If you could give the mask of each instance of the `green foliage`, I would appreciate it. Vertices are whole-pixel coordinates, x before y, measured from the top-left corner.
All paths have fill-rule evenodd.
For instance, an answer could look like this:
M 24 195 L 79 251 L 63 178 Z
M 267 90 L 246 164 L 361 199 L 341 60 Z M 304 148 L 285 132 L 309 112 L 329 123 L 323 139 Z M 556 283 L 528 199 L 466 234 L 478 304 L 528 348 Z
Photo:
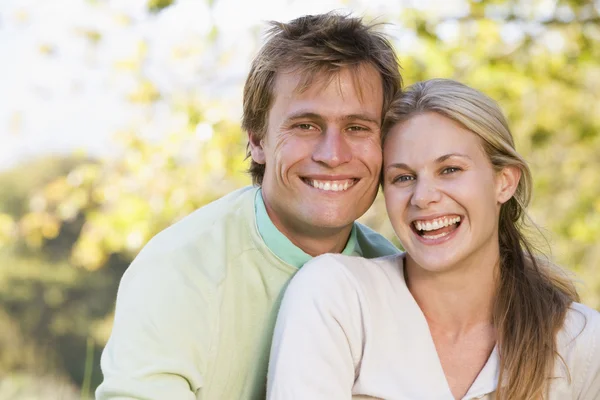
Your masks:
M 203 106 L 188 102 L 174 107 L 186 111 L 187 120 L 180 130 L 167 133 L 163 139 L 149 144 L 133 133 L 122 133 L 120 139 L 127 150 L 125 157 L 110 161 L 102 165 L 83 165 L 73 170 L 69 176 L 74 177 L 70 183 L 60 178 L 53 182 L 55 196 L 47 202 L 52 215 L 59 215 L 61 220 L 83 214 L 85 221 L 79 239 L 73 248 L 71 261 L 76 265 L 92 270 L 103 267 L 110 254 L 122 254 L 130 258 L 156 233 L 201 206 L 248 182 L 248 178 L 244 173 L 244 161 L 245 143 L 238 125 L 222 119 L 206 120 Z M 66 203 L 70 212 L 61 214 L 60 210 Z
M 18 167 L 0 174 L 0 211 L 1 213 L 5 213 L 20 218 L 25 214 L 29 208 L 28 199 L 32 199 L 36 191 L 44 187 L 58 176 L 65 175 L 77 165 L 82 162 L 82 158 L 77 156 L 65 157 L 48 156 L 28 162 L 26 168 L 22 167 Z
M 518 149 L 529 162 L 533 172 L 535 186 L 531 212 L 533 219 L 547 232 L 554 257 L 562 266 L 573 269 L 586 284 L 580 288 L 585 302 L 600 309 L 600 282 L 595 271 L 600 261 L 600 246 L 596 243 L 600 229 L 600 186 L 597 182 L 597 173 L 600 169 L 600 53 L 598 10 L 579 2 L 559 1 L 553 14 L 539 17 L 538 2 L 510 1 L 480 2 L 471 1 L 471 15 L 458 18 L 434 17 L 411 13 L 402 13 L 403 25 L 419 33 L 416 50 L 405 54 L 399 53 L 407 83 L 435 77 L 444 77 L 456 79 L 479 89 L 499 102 L 509 119 Z M 518 34 L 508 35 L 515 28 L 519 29 Z M 454 34 L 441 35 L 446 29 Z M 564 14 L 573 16 L 565 21 Z
M 67 217 L 64 212 L 48 211 L 47 204 L 58 197 L 64 199 L 61 210 L 73 208 L 78 196 L 76 191 L 63 198 L 69 184 L 77 181 L 71 171 L 94 165 L 90 161 L 77 157 L 45 157 L 1 174 L 0 184 L 3 189 L 0 196 L 0 208 L 19 223 L 13 228 L 21 234 L 17 237 L 12 236 L 9 244 L 0 249 L 0 318 L 3 328 L 0 338 L 0 346 L 3 350 L 0 360 L 0 370 L 4 376 L 11 371 L 29 371 L 39 376 L 62 375 L 69 378 L 64 387 L 65 395 L 72 390 L 68 381 L 81 384 L 87 342 L 91 337 L 98 343 L 104 343 L 107 337 L 106 322 L 110 322 L 114 296 L 119 278 L 129 261 L 113 257 L 105 263 L 106 268 L 95 273 L 74 267 L 69 261 L 71 250 L 79 237 L 84 220 L 82 215 L 71 214 Z M 97 386 L 101 377 L 97 367 L 90 370 L 90 382 Z M 97 344 L 91 349 L 97 361 L 102 346 Z M 10 386 L 10 391 L 23 392 L 18 386 Z M 30 394 L 43 392 L 31 387 Z
M 148 0 L 147 5 L 147 7 L 150 12 L 157 13 L 170 6 L 174 3 L 174 0 Z

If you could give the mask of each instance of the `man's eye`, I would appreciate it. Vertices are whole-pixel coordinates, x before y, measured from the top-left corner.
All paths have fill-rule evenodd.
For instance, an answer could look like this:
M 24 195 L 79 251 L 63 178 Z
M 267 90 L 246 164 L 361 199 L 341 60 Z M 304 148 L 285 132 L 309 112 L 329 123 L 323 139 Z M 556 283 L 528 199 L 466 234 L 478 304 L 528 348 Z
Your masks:
M 308 130 L 315 129 L 311 124 L 306 124 L 302 123 L 304 124 L 299 124 L 296 126 L 300 129 L 304 130 Z
M 347 128 L 350 131 L 355 131 L 353 132 L 360 131 L 365 131 L 368 129 L 362 126 L 351 126 Z

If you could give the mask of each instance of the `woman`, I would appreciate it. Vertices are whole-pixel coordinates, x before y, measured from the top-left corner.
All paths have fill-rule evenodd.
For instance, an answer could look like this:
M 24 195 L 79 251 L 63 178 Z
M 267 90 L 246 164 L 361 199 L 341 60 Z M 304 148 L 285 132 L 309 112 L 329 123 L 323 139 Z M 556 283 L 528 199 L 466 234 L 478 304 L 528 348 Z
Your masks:
M 335 255 L 322 256 L 305 265 L 290 284 L 283 301 L 274 336 L 269 373 L 268 394 L 269 399 L 494 399 L 498 400 L 563 399 L 600 400 L 600 314 L 578 303 L 577 291 L 563 272 L 535 256 L 521 229 L 532 186 L 530 171 L 524 159 L 517 153 L 504 116 L 494 101 L 479 92 L 454 81 L 437 79 L 415 84 L 397 99 L 386 116 L 382 181 L 388 214 L 406 254 L 371 260 Z

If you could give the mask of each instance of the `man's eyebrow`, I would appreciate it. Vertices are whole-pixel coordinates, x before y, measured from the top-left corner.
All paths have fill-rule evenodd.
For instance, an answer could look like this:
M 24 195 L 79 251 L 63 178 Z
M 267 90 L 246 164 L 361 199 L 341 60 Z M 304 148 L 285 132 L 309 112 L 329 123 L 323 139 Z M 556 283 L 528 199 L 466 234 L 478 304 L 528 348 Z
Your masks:
M 301 119 L 308 119 L 322 121 L 325 119 L 319 114 L 313 112 L 299 111 L 301 112 L 294 113 L 290 115 L 286 118 L 287 121 L 291 121 Z
M 358 120 L 372 123 L 378 125 L 382 122 L 379 120 L 375 118 L 365 114 L 351 114 L 343 117 L 342 119 L 348 121 Z
M 317 121 L 325 121 L 325 117 L 315 112 L 299 111 L 301 112 L 294 113 L 290 115 L 285 119 L 288 121 L 292 121 L 300 119 L 309 119 Z M 375 118 L 365 114 L 351 114 L 342 116 L 339 120 L 346 121 L 362 121 L 371 123 L 376 125 L 380 125 L 381 121 Z

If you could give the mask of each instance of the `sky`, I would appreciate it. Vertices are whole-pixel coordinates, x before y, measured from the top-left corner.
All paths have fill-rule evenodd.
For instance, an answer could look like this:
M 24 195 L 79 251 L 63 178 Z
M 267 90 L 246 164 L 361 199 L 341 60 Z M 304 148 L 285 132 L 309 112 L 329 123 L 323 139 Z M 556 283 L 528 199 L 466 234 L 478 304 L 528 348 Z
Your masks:
M 464 13 L 465 9 L 460 0 L 426 0 L 397 2 L 386 0 L 216 0 L 211 10 L 203 0 L 180 0 L 157 15 L 148 14 L 145 0 L 0 0 L 0 97 L 0 170 L 41 154 L 81 151 L 95 155 L 109 155 L 115 148 L 114 133 L 130 126 L 141 126 L 149 136 L 160 134 L 177 120 L 165 104 L 158 104 L 151 110 L 143 110 L 127 101 L 127 94 L 135 89 L 138 79 L 125 68 L 139 50 L 140 40 L 148 42 L 148 57 L 143 70 L 144 75 L 158 86 L 162 94 L 187 93 L 195 88 L 210 100 L 221 100 L 228 104 L 233 117 L 239 116 L 241 104 L 241 88 L 251 58 L 257 48 L 257 35 L 269 20 L 288 20 L 303 14 L 326 12 L 333 9 L 351 11 L 355 14 L 382 17 L 399 13 L 403 7 L 427 8 L 442 13 Z M 230 62 L 222 63 L 212 54 L 196 57 L 202 53 L 203 40 L 213 25 L 218 27 L 220 34 L 217 50 L 220 58 L 228 57 Z M 94 45 L 90 45 L 89 35 L 91 31 L 101 32 L 102 38 Z M 402 36 L 401 30 L 389 27 L 391 36 Z M 173 57 L 173 48 L 179 48 L 184 56 Z M 114 65 L 125 65 L 121 70 Z

